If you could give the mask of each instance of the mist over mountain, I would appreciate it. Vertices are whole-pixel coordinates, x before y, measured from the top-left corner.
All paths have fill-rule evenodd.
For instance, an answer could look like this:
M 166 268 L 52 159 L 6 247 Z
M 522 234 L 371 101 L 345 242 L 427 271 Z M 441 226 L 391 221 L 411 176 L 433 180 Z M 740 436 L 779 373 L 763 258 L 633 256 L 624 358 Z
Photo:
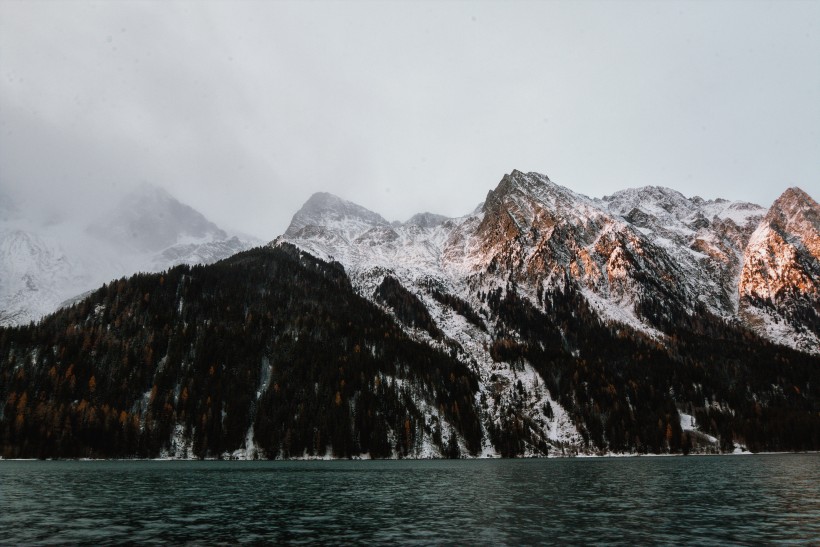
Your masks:
M 0 330 L 1 448 L 5 457 L 60 456 L 234 457 L 238 458 L 523 456 L 588 453 L 669 453 L 820 449 L 820 351 L 818 347 L 818 204 L 801 189 L 788 189 L 769 210 L 742 201 L 706 200 L 656 186 L 625 190 L 597 200 L 580 195 L 540 174 L 515 171 L 505 176 L 472 213 L 455 219 L 425 212 L 399 223 L 328 193 L 314 194 L 297 213 L 285 233 L 265 247 L 242 252 L 208 266 L 178 266 L 159 274 L 142 274 L 112 282 L 33 326 Z M 146 217 L 123 210 L 127 228 L 110 231 L 124 248 L 152 251 L 175 240 L 159 256 L 203 256 L 202 247 L 231 251 L 223 232 L 195 212 L 154 191 L 130 204 L 148 203 Z M 90 231 L 105 232 L 104 221 Z M 153 232 L 145 221 L 164 227 Z
M 0 210 L 0 325 L 13 325 L 35 320 L 55 310 L 64 302 L 113 279 L 139 271 L 159 271 L 180 263 L 210 263 L 245 249 L 258 242 L 249 236 L 230 235 L 190 207 L 181 203 L 161 188 L 143 184 L 124 196 L 110 209 L 88 207 L 85 215 L 48 216 L 39 219 L 37 214 L 24 213 L 5 195 Z
M 156 252 L 186 240 L 216 240 L 227 239 L 227 234 L 194 209 L 177 201 L 163 189 L 148 185 L 143 185 L 124 197 L 116 207 L 102 215 L 100 219 L 89 225 L 88 230 L 92 235 L 115 246 L 126 246 L 138 252 Z

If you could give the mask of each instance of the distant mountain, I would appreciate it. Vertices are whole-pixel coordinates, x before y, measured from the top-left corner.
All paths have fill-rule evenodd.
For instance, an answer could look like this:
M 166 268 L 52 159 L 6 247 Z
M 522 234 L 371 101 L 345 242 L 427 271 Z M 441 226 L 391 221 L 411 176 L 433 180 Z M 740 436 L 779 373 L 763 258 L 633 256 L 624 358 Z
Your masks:
M 115 208 L 105 213 L 102 218 L 89 225 L 88 232 L 97 238 L 119 247 L 124 247 L 130 251 L 156 253 L 178 244 L 188 242 L 223 241 L 229 238 L 227 234 L 193 208 L 179 202 L 164 190 L 147 184 L 143 184 L 123 198 Z
M 56 304 L 62 301 L 65 287 L 74 287 L 79 276 L 73 264 L 56 242 L 27 231 L 7 228 L 0 231 L 0 325 L 18 324 L 30 321 L 37 315 L 56 309 Z
M 160 271 L 176 264 L 210 263 L 244 250 L 259 242 L 247 237 L 230 236 L 192 208 L 181 203 L 163 190 L 149 185 L 143 185 L 122 199 L 115 208 L 102 214 L 99 218 L 87 220 L 87 224 L 61 222 L 38 225 L 24 218 L 9 200 L 0 212 L 0 325 L 14 325 L 36 320 L 48 313 L 55 311 L 62 303 L 115 278 L 141 271 Z

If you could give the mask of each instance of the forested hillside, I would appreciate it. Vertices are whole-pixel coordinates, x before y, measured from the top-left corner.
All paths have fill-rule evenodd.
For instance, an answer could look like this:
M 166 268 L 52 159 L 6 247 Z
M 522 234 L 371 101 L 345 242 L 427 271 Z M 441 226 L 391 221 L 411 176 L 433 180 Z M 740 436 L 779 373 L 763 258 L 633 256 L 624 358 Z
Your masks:
M 268 458 L 330 454 L 339 458 L 368 452 L 373 458 L 415 453 L 426 439 L 445 454 L 454 427 L 472 451 L 477 451 L 482 433 L 473 403 L 476 381 L 468 368 L 449 356 L 408 339 L 388 315 L 353 293 L 342 269 L 290 248 L 252 250 L 211 266 L 179 266 L 161 275 L 138 275 L 106 285 L 83 302 L 54 315 L 38 325 L 0 331 L 0 397 L 4 401 L 0 430 L 3 457 L 155 457 L 165 454 L 185 455 L 173 443 L 190 438 L 192 455 L 213 457 L 244 448 L 249 435 Z M 426 419 L 420 408 L 423 404 L 439 408 L 447 424 Z
M 731 451 L 739 444 L 751 450 L 820 450 L 820 358 L 768 342 L 703 310 L 695 315 L 665 313 L 655 324 L 668 334 L 663 341 L 600 318 L 571 280 L 537 295 L 538 304 L 522 296 L 512 282 L 504 289 L 475 293 L 481 309 L 432 285 L 420 299 L 387 276 L 373 296 L 383 307 L 356 295 L 342 266 L 315 258 L 287 244 L 247 251 L 211 266 L 179 266 L 162 274 L 138 275 L 107 284 L 85 300 L 34 325 L 0 330 L 0 449 L 3 457 L 407 457 L 510 456 L 585 453 L 673 453 Z M 475 362 L 460 344 L 436 324 L 442 313 L 463 317 L 464 327 L 486 337 L 490 365 Z M 549 435 L 559 414 L 569 421 L 562 426 L 578 433 L 576 442 Z M 433 301 L 442 307 L 432 314 L 426 309 Z
M 709 447 L 709 440 L 705 433 L 718 439 L 721 451 L 732 451 L 736 443 L 755 451 L 783 451 L 818 450 L 820 440 L 820 358 L 767 342 L 748 330 L 727 324 L 703 310 L 694 318 L 682 314 L 659 321 L 670 333 L 667 344 L 631 332 L 622 326 L 602 323 L 576 288 L 570 283 L 564 288 L 544 293 L 541 311 L 511 290 L 503 297 L 500 290 L 485 297 L 491 308 L 498 313 L 501 325 L 492 357 L 506 361 L 527 360 L 541 374 L 548 389 L 564 407 L 571 408 L 586 444 L 613 452 L 687 452 Z M 694 417 L 701 431 L 684 431 L 680 414 Z M 520 441 L 515 438 L 513 454 L 519 451 Z M 504 333 L 518 332 L 517 340 Z

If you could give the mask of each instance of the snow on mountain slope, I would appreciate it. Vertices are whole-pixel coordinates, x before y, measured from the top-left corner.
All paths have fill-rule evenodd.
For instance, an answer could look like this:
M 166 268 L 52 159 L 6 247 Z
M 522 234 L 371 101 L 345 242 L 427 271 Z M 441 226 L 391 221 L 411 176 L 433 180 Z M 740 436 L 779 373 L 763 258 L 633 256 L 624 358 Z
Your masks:
M 246 236 L 230 236 L 195 210 L 181 203 L 161 189 L 144 185 L 123 199 L 116 208 L 87 224 L 65 221 L 39 224 L 25 219 L 9 200 L 0 218 L 0 325 L 13 325 L 34 321 L 55 310 L 63 303 L 112 279 L 140 271 L 160 271 L 177 264 L 211 263 L 261 243 Z
M 642 251 L 647 241 L 624 221 L 609 214 L 593 201 L 552 183 L 545 176 L 515 172 L 505 177 L 480 208 L 465 217 L 452 219 L 426 214 L 404 223 L 389 223 L 379 215 L 328 194 L 315 195 L 295 216 L 290 228 L 274 244 L 289 242 L 321 258 L 339 261 L 346 269 L 359 293 L 375 302 L 374 291 L 387 275 L 393 276 L 422 300 L 446 338 L 456 343 L 481 380 L 481 394 L 494 393 L 499 397 L 509 392 L 492 386 L 522 382 L 522 389 L 532 400 L 519 407 L 520 419 L 539 425 L 541 439 L 570 444 L 579 435 L 564 411 L 543 388 L 544 381 L 525 363 L 523 374 L 518 365 L 493 361 L 488 351 L 494 337 L 481 329 L 468 326 L 460 315 L 453 313 L 431 296 L 431 288 L 456 296 L 487 317 L 492 331 L 495 319 L 477 295 L 497 289 L 505 290 L 510 280 L 534 303 L 547 287 L 564 282 L 568 275 L 576 276 L 588 289 L 601 314 L 659 337 L 660 333 L 637 317 L 635 307 L 638 281 L 633 274 L 657 269 L 679 276 L 671 261 Z M 448 346 L 420 329 L 410 333 L 446 350 Z M 544 411 L 545 405 L 555 410 L 550 417 Z M 512 403 L 502 401 L 496 410 Z
M 634 325 L 652 333 L 655 329 L 635 317 L 636 282 L 631 273 L 654 268 L 668 272 L 667 277 L 682 278 L 672 262 L 642 251 L 647 241 L 624 221 L 611 215 L 591 200 L 552 183 L 547 177 L 513 171 L 489 194 L 483 206 L 465 217 L 450 219 L 436 215 L 417 215 L 405 223 L 390 223 L 378 215 L 356 205 L 326 194 L 314 195 L 295 216 L 291 225 L 280 240 L 293 243 L 322 258 L 336 260 L 344 265 L 362 294 L 370 294 L 388 271 L 410 284 L 423 287 L 435 282 L 470 300 L 479 288 L 485 291 L 505 287 L 508 280 L 513 280 L 535 301 L 544 288 L 564 279 L 565 274 L 577 277 L 592 291 L 619 308 L 613 314 L 619 318 L 631 318 Z M 624 268 L 626 263 L 635 264 L 633 269 Z
M 171 246 L 153 257 L 153 271 L 159 271 L 177 264 L 209 264 L 250 248 L 260 242 L 254 238 L 233 236 L 229 238 L 212 240 L 204 240 L 197 242 L 182 242 Z
M 743 251 L 754 229 L 765 213 L 765 209 L 753 204 L 723 200 L 706 201 L 699 197 L 687 198 L 675 190 L 659 187 L 645 187 L 636 189 L 624 190 L 603 198 L 599 203 L 634 226 L 652 243 L 663 248 L 686 273 L 687 279 L 694 282 L 699 301 L 707 305 L 712 312 L 725 317 L 733 316 L 738 310 L 737 286 L 743 259 Z
M 470 364 L 480 381 L 479 398 L 495 400 L 495 405 L 478 404 L 486 413 L 484 425 L 488 431 L 510 416 L 532 426 L 531 451 L 543 441 L 555 448 L 578 446 L 579 431 L 527 361 L 499 361 L 490 348 L 497 347 L 499 329 L 507 329 L 486 296 L 513 292 L 542 310 L 548 295 L 574 285 L 601 322 L 663 344 L 684 318 L 706 314 L 755 328 L 765 338 L 810 352 L 817 352 L 816 334 L 820 329 L 810 315 L 820 308 L 816 302 L 818 241 L 816 204 L 802 193 L 794 191 L 790 200 L 779 200 L 757 230 L 767 210 L 751 203 L 689 198 L 671 189 L 652 187 L 625 190 L 601 199 L 590 199 L 550 181 L 545 175 L 515 171 L 505 176 L 477 209 L 460 219 L 421 214 L 404 223 L 389 222 L 377 214 L 325 193 L 314 196 L 296 216 L 287 232 L 273 243 L 289 242 L 321 258 L 336 260 L 344 266 L 359 293 L 391 312 L 377 296 L 377 288 L 390 275 L 422 302 L 443 337 L 437 338 L 428 330 L 404 326 L 411 335 L 445 351 L 456 351 L 461 361 Z M 745 288 L 754 275 L 768 279 L 759 287 L 770 287 L 777 278 L 801 297 L 787 301 L 787 321 L 762 309 Z M 772 256 L 779 252 L 800 276 L 765 265 L 752 271 L 753 256 Z M 472 322 L 442 303 L 441 293 L 450 295 L 482 317 Z M 526 401 L 513 401 L 515 390 L 507 389 L 520 381 Z M 504 334 L 514 346 L 520 334 L 513 331 Z
M 71 282 L 75 278 L 71 263 L 56 243 L 22 230 L 10 229 L 1 229 L 0 234 L 0 269 L 2 276 L 0 283 L 0 325 L 24 323 L 32 320 L 50 308 L 50 303 L 60 300 L 57 287 Z
M 481 310 L 477 294 L 512 287 L 535 304 L 544 291 L 571 281 L 580 285 L 588 301 L 604 320 L 622 323 L 662 341 L 663 331 L 679 317 L 703 309 L 728 321 L 745 321 L 749 313 L 740 314 L 739 287 L 746 246 L 767 210 L 751 203 L 686 197 L 674 190 L 657 187 L 632 188 L 601 199 L 590 199 L 556 184 L 544 175 L 515 171 L 505 176 L 480 207 L 465 217 L 449 219 L 432 215 L 418 215 L 406 223 L 389 222 L 377 214 L 328 194 L 317 194 L 295 215 L 290 228 L 277 241 L 288 241 L 324 259 L 337 260 L 347 269 L 358 291 L 369 299 L 385 275 L 393 275 L 421 298 L 437 285 Z M 811 234 L 811 220 L 800 217 L 783 230 Z M 758 328 L 764 336 L 783 343 L 783 335 Z M 816 240 L 806 234 L 801 248 L 817 248 Z M 814 272 L 804 259 L 800 271 Z M 799 347 L 812 350 L 803 342 Z
M 498 187 L 489 193 L 483 208 L 483 218 L 469 237 L 467 260 L 480 282 L 489 287 L 502 287 L 511 280 L 535 303 L 538 295 L 548 288 L 563 285 L 565 278 L 572 278 L 596 296 L 596 300 L 607 302 L 600 310 L 611 318 L 626 318 L 634 327 L 656 336 L 656 325 L 640 317 L 642 302 L 664 300 L 669 307 L 689 308 L 695 290 L 670 292 L 667 287 L 687 288 L 686 272 L 664 252 L 657 252 L 647 238 L 622 219 L 613 215 L 593 201 L 556 184 L 543 175 L 514 171 L 504 177 Z M 644 282 L 649 277 L 654 278 L 654 283 Z
M 761 334 L 786 345 L 820 354 L 820 205 L 799 188 L 790 188 L 779 197 L 754 232 L 745 251 L 739 289 L 742 317 Z
M 450 294 L 468 296 L 473 306 L 480 306 L 468 289 L 461 265 L 453 261 L 453 248 L 469 226 L 474 226 L 482 214 L 454 219 L 428 213 L 416 215 L 404 223 L 390 223 L 377 214 L 329 194 L 316 194 L 296 213 L 288 230 L 271 244 L 292 243 L 323 259 L 338 261 L 344 266 L 358 293 L 376 302 L 375 290 L 387 275 L 393 276 L 420 298 L 447 340 L 454 342 L 464 361 L 469 363 L 480 379 L 480 389 L 476 399 L 494 394 L 503 400 L 501 406 L 510 404 L 509 398 L 514 391 L 497 387 L 513 385 L 520 380 L 529 397 L 521 413 L 530 422 L 540 424 L 542 440 L 556 444 L 577 445 L 580 436 L 566 413 L 543 387 L 543 382 L 530 366 L 521 371 L 507 363 L 495 363 L 487 351 L 493 339 L 488 332 L 472 324 L 432 297 L 429 288 L 436 287 Z M 408 328 L 410 335 L 446 352 L 451 350 L 446 342 L 434 339 L 426 330 Z M 484 456 L 494 454 L 485 429 Z M 555 410 L 552 416 L 545 416 L 545 403 L 550 403 Z M 501 417 L 493 416 L 489 421 L 498 421 Z
M 442 253 L 446 240 L 460 219 L 452 219 L 428 213 L 417 215 L 405 223 L 390 223 L 379 215 L 357 205 L 326 193 L 320 193 L 312 196 L 296 214 L 286 232 L 274 242 L 293 242 L 321 259 L 338 261 L 345 266 L 354 284 L 362 294 L 371 293 L 388 271 L 396 273 L 399 277 L 416 281 L 436 279 L 443 283 Z

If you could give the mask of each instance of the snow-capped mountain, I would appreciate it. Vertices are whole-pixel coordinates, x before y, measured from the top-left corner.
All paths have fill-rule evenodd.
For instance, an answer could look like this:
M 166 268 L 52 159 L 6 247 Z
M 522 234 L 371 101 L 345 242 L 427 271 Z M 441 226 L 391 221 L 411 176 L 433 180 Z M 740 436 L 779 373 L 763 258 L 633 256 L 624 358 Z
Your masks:
M 358 293 L 401 318 L 401 312 L 384 297 L 385 292 L 407 290 L 403 303 L 416 297 L 429 315 L 431 326 L 422 329 L 426 319 L 406 324 L 408 332 L 434 346 L 456 347 L 461 360 L 472 363 L 484 395 L 491 394 L 502 402 L 490 412 L 493 423 L 501 423 L 505 411 L 534 426 L 535 437 L 554 444 L 573 444 L 580 434 L 560 404 L 538 386 L 545 382 L 524 358 L 515 365 L 499 359 L 499 335 L 508 329 L 487 295 L 512 295 L 549 312 L 549 301 L 573 287 L 586 302 L 577 304 L 597 315 L 602 324 L 617 326 L 664 345 L 680 326 L 705 316 L 708 321 L 747 328 L 772 341 L 812 353 L 819 353 L 817 341 L 818 255 L 817 204 L 801 191 L 790 190 L 768 211 L 751 203 L 686 197 L 670 188 L 651 187 L 625 190 L 601 199 L 590 199 L 554 183 L 544 175 L 514 171 L 505 177 L 477 209 L 458 219 L 424 213 L 404 222 L 388 222 L 378 214 L 328 194 L 315 194 L 294 217 L 289 229 L 271 245 L 290 243 L 322 259 L 338 261 L 344 266 Z M 494 389 L 499 381 L 509 386 L 519 381 L 529 398 L 524 405 L 514 405 L 509 392 Z M 517 335 L 512 331 L 505 339 L 515 346 Z M 476 309 L 478 314 L 455 311 Z M 778 320 L 781 328 L 770 328 Z
M 72 263 L 55 242 L 48 240 L 28 231 L 13 229 L 0 229 L 0 236 L 0 295 L 0 325 L 17 324 L 29 321 L 41 310 L 46 311 L 52 309 L 53 305 L 61 301 L 61 288 L 69 284 L 77 277 Z
M 459 223 L 438 215 L 427 214 L 417 215 L 405 223 L 390 223 L 379 215 L 357 205 L 327 193 L 319 193 L 312 196 L 294 216 L 287 230 L 277 241 L 302 242 L 314 254 L 320 258 L 338 261 L 347 267 L 352 274 L 364 276 L 359 280 L 364 283 L 368 272 L 386 269 L 401 269 L 404 275 L 415 279 L 442 274 L 442 253 L 449 235 Z
M 296 215 L 281 240 L 292 242 L 320 257 L 338 260 L 361 282 L 387 269 L 415 282 L 430 277 L 464 292 L 467 286 L 504 286 L 512 280 L 534 300 L 547 288 L 568 278 L 578 281 L 590 301 L 606 318 L 624 322 L 651 334 L 663 328 L 666 312 L 693 312 L 699 305 L 726 319 L 739 317 L 739 285 L 747 243 L 767 211 L 751 203 L 687 198 L 672 189 L 653 187 L 625 190 L 595 201 L 555 184 L 542 174 L 514 172 L 506 176 L 474 213 L 455 220 L 433 215 L 417 216 L 405 223 L 390 223 L 377 214 L 327 194 L 316 194 Z M 787 344 L 788 338 L 774 338 Z
M 559 186 L 540 174 L 515 171 L 505 176 L 480 207 L 465 217 L 450 219 L 425 213 L 403 223 L 390 223 L 377 214 L 328 194 L 317 194 L 308 201 L 281 238 L 321 258 L 340 261 L 362 294 L 370 297 L 385 275 L 391 274 L 423 299 L 431 284 L 438 285 L 476 305 L 478 293 L 515 285 L 517 292 L 538 303 L 544 291 L 569 281 L 577 283 L 588 301 L 605 321 L 617 321 L 661 340 L 679 315 L 691 315 L 702 309 L 727 321 L 739 321 L 778 343 L 816 353 L 817 345 L 805 320 L 802 336 L 793 337 L 794 328 L 788 331 L 761 327 L 751 311 L 750 297 L 764 301 L 771 296 L 758 292 L 783 282 L 791 292 L 775 287 L 770 290 L 796 295 L 812 306 L 817 294 L 817 204 L 802 191 L 788 190 L 767 215 L 764 208 L 750 203 L 686 197 L 674 190 L 656 187 L 625 190 L 601 199 L 591 199 Z M 754 271 L 768 279 L 750 286 L 752 256 L 787 256 L 787 264 L 780 260 L 783 271 L 762 273 L 759 261 Z M 794 311 L 798 325 L 804 316 Z M 766 245 L 779 251 L 765 251 Z
M 45 319 L 34 329 L 0 329 L 0 432 L 0 451 L 7 457 L 192 457 L 236 458 L 534 456 L 565 454 L 728 452 L 739 450 L 817 450 L 820 445 L 820 354 L 817 350 L 818 205 L 801 191 L 789 190 L 767 211 L 748 203 L 688 198 L 664 187 L 627 190 L 598 200 L 579 195 L 538 174 L 513 171 L 471 213 L 457 219 L 424 213 L 398 223 L 330 194 L 315 194 L 296 214 L 287 232 L 272 243 L 202 268 L 179 267 L 159 274 L 143 274 L 102 287 Z M 166 258 L 204 254 L 190 239 L 221 234 L 194 214 L 191 228 L 174 226 L 178 243 L 165 248 Z M 159 236 L 121 242 L 134 252 Z M 16 248 L 38 249 L 37 242 L 17 238 Z
M 678 192 L 667 188 L 647 187 L 622 191 L 601 200 L 608 210 L 625 219 L 655 245 L 663 248 L 685 272 L 687 281 L 696 293 L 699 302 L 706 304 L 711 311 L 725 317 L 738 313 L 737 284 L 743 260 L 743 250 L 751 234 L 766 212 L 761 206 L 743 202 L 731 202 L 722 199 L 706 201 L 699 197 L 687 198 Z
M 192 208 L 181 203 L 163 190 L 149 185 L 142 185 L 122 199 L 115 208 L 86 223 L 65 221 L 38 223 L 25 219 L 10 198 L 3 198 L 0 213 L 0 325 L 20 324 L 35 320 L 55 310 L 63 303 L 112 279 L 140 271 L 160 271 L 176 264 L 211 263 L 260 243 L 249 236 L 229 235 Z

